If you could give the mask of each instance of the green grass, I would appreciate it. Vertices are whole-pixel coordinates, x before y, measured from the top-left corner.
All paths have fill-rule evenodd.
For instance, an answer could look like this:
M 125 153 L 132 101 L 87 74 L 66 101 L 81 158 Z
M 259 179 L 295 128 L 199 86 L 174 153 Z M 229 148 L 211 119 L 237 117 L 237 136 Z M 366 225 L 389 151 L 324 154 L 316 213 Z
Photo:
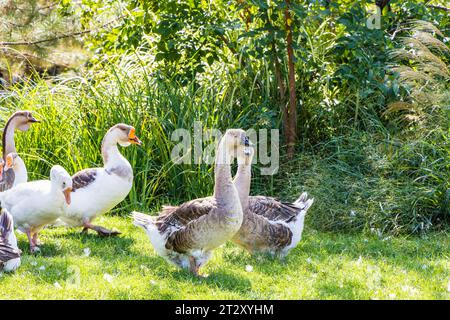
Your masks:
M 205 279 L 198 279 L 187 272 L 170 265 L 156 255 L 143 231 L 133 226 L 128 218 L 105 216 L 95 222 L 108 227 L 115 227 L 124 233 L 118 238 L 100 238 L 94 234 L 82 235 L 78 229 L 53 228 L 44 230 L 41 237 L 43 243 L 40 255 L 34 256 L 29 254 L 25 235 L 19 235 L 19 245 L 24 251 L 21 268 L 15 274 L 1 274 L 0 279 L 0 299 L 450 299 L 450 258 L 449 254 L 450 238 L 447 233 L 432 233 L 425 237 L 397 237 L 379 238 L 374 235 L 326 233 L 306 228 L 303 239 L 283 263 L 268 257 L 252 257 L 230 242 L 215 252 L 212 259 L 202 271 L 210 276 Z M 246 271 L 247 265 L 253 266 L 253 271 Z M 90 255 L 83 254 L 86 248 L 90 249 Z

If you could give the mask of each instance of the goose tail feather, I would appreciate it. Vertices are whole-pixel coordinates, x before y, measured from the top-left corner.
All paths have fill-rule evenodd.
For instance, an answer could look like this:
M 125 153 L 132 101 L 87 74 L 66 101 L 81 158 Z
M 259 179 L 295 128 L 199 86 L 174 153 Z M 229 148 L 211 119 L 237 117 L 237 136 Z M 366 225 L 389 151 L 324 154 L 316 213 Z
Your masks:
M 131 214 L 131 216 L 133 219 L 133 224 L 136 226 L 141 227 L 145 229 L 148 229 L 149 226 L 154 224 L 152 217 L 149 215 L 135 211 L 134 210 Z
M 308 196 L 307 192 L 303 192 L 299 197 L 293 204 L 298 208 L 305 214 L 306 214 L 308 210 L 312 205 L 314 201 L 314 198 L 308 198 Z

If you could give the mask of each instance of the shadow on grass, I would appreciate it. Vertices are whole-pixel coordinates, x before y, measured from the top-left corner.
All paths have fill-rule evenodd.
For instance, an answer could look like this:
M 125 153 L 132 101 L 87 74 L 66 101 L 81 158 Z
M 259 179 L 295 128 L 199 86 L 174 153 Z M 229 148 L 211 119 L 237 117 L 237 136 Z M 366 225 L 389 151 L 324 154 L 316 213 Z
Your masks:
M 181 269 L 177 268 L 169 273 L 169 276 L 174 280 L 181 282 L 189 283 L 195 285 L 200 284 L 204 284 L 210 287 L 214 287 L 223 290 L 227 290 L 231 292 L 239 292 L 243 293 L 251 290 L 251 282 L 247 278 L 237 275 L 231 273 L 226 271 L 220 270 L 215 270 L 207 275 L 206 277 L 198 277 L 194 275 L 189 271 L 185 269 Z M 157 270 L 156 273 L 157 276 L 162 279 L 167 278 L 167 270 Z

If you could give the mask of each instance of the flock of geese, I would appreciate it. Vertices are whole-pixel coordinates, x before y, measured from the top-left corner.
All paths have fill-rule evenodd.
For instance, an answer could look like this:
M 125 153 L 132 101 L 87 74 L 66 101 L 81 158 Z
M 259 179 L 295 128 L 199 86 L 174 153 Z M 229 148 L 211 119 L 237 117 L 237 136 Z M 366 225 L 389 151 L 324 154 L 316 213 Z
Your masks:
M 199 276 L 199 270 L 210 258 L 213 250 L 230 240 L 252 253 L 266 253 L 280 257 L 286 256 L 300 241 L 306 213 L 314 201 L 304 192 L 294 203 L 285 203 L 269 196 L 249 196 L 251 181 L 251 165 L 254 153 L 253 145 L 243 129 L 228 129 L 218 143 L 214 168 L 215 180 L 214 192 L 212 196 L 189 201 L 178 206 L 165 206 L 157 217 L 137 212 L 131 214 L 134 224 L 144 229 L 157 253 L 168 261 Z M 8 119 L 3 132 L 3 156 L 0 160 L 0 204 L 2 209 L 0 216 L 0 271 L 12 272 L 20 266 L 22 253 L 17 244 L 14 227 L 27 235 L 31 254 L 39 250 L 39 232 L 47 225 L 82 227 L 83 231 L 94 230 L 101 236 L 114 236 L 121 233 L 91 223 L 96 217 L 109 211 L 126 198 L 132 187 L 133 173 L 131 165 L 120 153 L 118 146 L 126 147 L 132 144 L 143 144 L 136 135 L 134 127 L 124 124 L 116 124 L 108 130 L 103 139 L 101 147 L 103 167 L 82 170 L 71 176 L 60 164 L 51 167 L 49 180 L 28 181 L 25 163 L 17 153 L 14 141 L 15 130 L 26 131 L 35 123 L 39 122 L 30 111 L 17 111 Z M 234 180 L 230 168 L 235 159 L 239 165 Z

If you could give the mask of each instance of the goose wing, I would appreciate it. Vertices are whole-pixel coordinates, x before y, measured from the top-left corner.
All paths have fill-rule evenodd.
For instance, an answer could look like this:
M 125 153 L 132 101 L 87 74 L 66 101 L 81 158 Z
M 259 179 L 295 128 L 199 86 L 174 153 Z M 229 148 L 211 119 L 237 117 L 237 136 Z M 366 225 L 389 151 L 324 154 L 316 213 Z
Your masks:
M 170 206 L 165 206 L 158 217 L 156 218 L 155 223 L 161 233 L 165 232 L 168 227 L 174 227 L 178 229 L 183 227 L 205 215 L 207 215 L 212 209 L 216 207 L 216 200 L 212 197 L 206 197 L 189 201 L 180 205 L 176 207 Z
M 19 258 L 21 253 L 19 250 L 9 245 L 8 238 L 11 232 L 13 232 L 13 223 L 12 216 L 3 208 L 0 215 L 0 262 L 6 262 L 12 259 Z
M 232 240 L 253 253 L 255 251 L 265 250 L 269 248 L 275 249 L 285 247 L 291 243 L 293 234 L 289 228 L 281 221 L 272 221 L 263 215 L 257 214 L 248 210 L 244 216 L 244 221 L 241 228 Z
M 13 221 L 12 217 L 9 212 L 5 209 L 2 209 L 0 215 L 0 241 L 3 241 L 3 243 L 6 243 L 10 233 L 13 232 Z
M 15 175 L 14 170 L 11 169 L 5 172 L 4 173 L 3 178 L 0 182 L 0 192 L 3 192 L 11 188 L 12 188 L 13 185 L 15 180 Z
M 19 258 L 21 255 L 20 251 L 5 243 L 0 238 L 0 262 L 2 262 L 3 263 L 13 259 Z
M 208 235 L 208 226 L 211 222 L 209 218 L 211 213 L 217 209 L 216 200 L 212 197 L 205 198 L 197 199 L 185 203 L 177 207 L 165 207 L 161 215 L 157 217 L 155 223 L 159 231 L 163 232 L 170 227 L 175 227 L 173 232 L 169 236 L 165 245 L 166 248 L 181 253 L 187 252 L 190 249 L 196 248 L 204 239 L 205 234 Z
M 98 173 L 98 169 L 94 168 L 88 168 L 90 169 L 85 169 L 78 172 L 72 176 L 72 188 L 73 192 L 76 192 L 76 190 L 84 188 L 93 183 L 96 179 Z
M 249 201 L 248 210 L 253 213 L 257 215 L 261 216 L 271 221 L 283 221 L 287 223 L 296 217 L 301 211 L 296 205 L 292 203 L 282 202 L 272 197 L 260 196 L 250 196 Z

